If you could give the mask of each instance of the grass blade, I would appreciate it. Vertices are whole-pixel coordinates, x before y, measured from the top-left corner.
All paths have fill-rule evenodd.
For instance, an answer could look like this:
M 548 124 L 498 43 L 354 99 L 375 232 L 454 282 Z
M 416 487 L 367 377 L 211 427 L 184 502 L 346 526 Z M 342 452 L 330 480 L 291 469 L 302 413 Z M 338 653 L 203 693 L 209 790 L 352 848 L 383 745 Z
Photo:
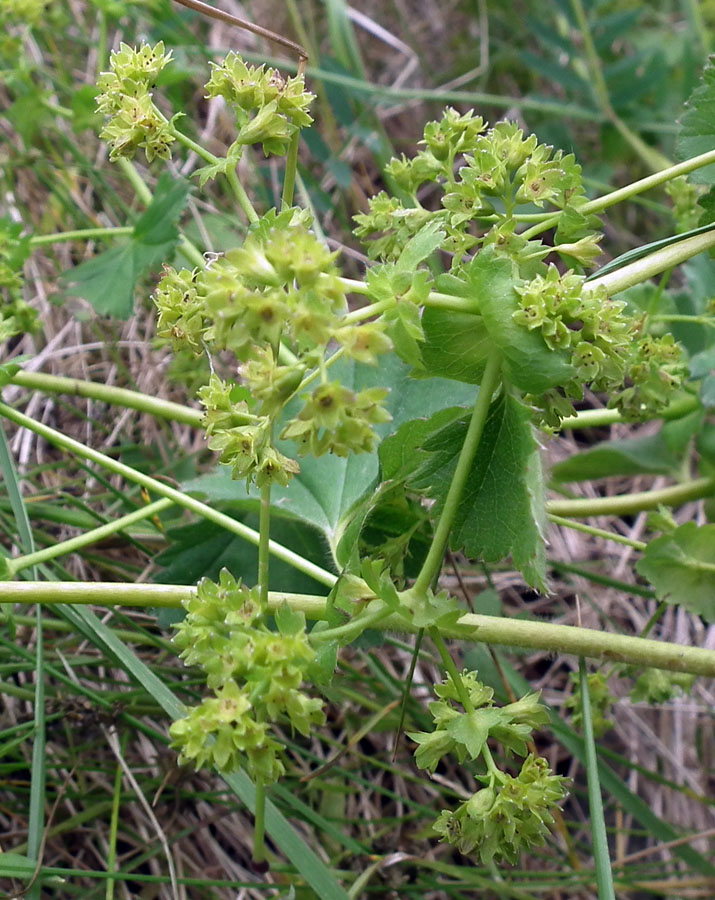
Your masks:
M 596 878 L 599 900 L 615 900 L 613 881 L 599 776 L 598 757 L 595 745 L 587 672 L 584 657 L 579 659 L 579 669 L 581 696 L 581 704 L 589 804 Z
M 37 862 L 42 854 L 43 839 L 45 824 L 45 788 L 46 784 L 45 751 L 45 678 L 42 621 L 42 606 L 38 604 L 36 610 L 36 647 L 35 670 L 34 725 L 31 780 L 28 819 L 28 857 Z M 25 554 L 33 553 L 35 545 L 31 527 L 20 487 L 19 479 L 12 457 L 4 429 L 0 422 L 0 467 L 6 486 L 11 507 L 17 527 L 19 545 Z M 41 900 L 41 882 L 33 877 L 27 894 L 28 900 Z M 36 569 L 32 567 L 32 576 L 36 579 Z

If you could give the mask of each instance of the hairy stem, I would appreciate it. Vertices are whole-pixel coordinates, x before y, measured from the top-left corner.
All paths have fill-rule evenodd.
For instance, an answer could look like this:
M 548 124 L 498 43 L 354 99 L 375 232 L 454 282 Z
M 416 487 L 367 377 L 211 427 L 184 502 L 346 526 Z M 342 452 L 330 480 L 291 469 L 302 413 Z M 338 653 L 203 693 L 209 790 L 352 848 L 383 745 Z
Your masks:
M 31 566 L 43 564 L 58 557 L 74 552 L 119 532 L 130 525 L 154 516 L 173 505 L 173 501 L 166 499 L 162 499 L 106 524 L 86 532 L 80 535 L 45 548 L 7 561 L 11 577 Z
M 656 508 L 660 505 L 674 506 L 709 496 L 715 492 L 715 478 L 699 478 L 676 485 L 660 489 L 619 496 L 584 499 L 547 500 L 546 508 L 548 515 L 567 517 L 591 517 L 607 515 L 627 515 Z
M 426 592 L 440 570 L 452 527 L 475 454 L 479 444 L 493 394 L 499 382 L 501 363 L 501 357 L 494 351 L 488 360 L 464 443 L 459 455 L 454 473 L 429 551 L 414 585 L 415 592 Z
M 584 295 L 604 287 L 610 297 L 682 263 L 694 256 L 715 246 L 715 228 L 672 243 L 628 264 L 586 282 L 583 287 Z
M 255 546 L 259 545 L 260 535 L 254 530 L 225 514 L 218 511 L 188 495 L 76 441 L 49 427 L 36 421 L 0 402 L 0 415 L 38 434 L 55 446 L 98 464 L 104 468 L 117 474 L 158 494 L 239 536 Z M 335 575 L 304 559 L 298 554 L 270 540 L 269 549 L 272 554 L 322 584 L 331 588 L 337 579 Z
M 140 392 L 105 384 L 40 373 L 19 370 L 10 380 L 15 385 L 50 393 L 60 393 L 88 398 L 113 405 L 137 410 L 150 415 L 192 426 L 198 428 L 202 427 L 202 412 L 171 401 L 156 397 L 149 396 Z
M 642 666 L 715 677 L 715 651 L 701 648 L 540 621 L 465 613 L 454 628 L 438 628 L 442 637 L 455 637 L 465 641 L 547 651 Z M 195 586 L 101 582 L 92 583 L 19 581 L 0 583 L 0 602 L 32 604 L 91 604 L 112 608 L 119 606 L 178 608 L 186 600 L 196 595 Z M 276 610 L 285 603 L 311 620 L 322 620 L 326 615 L 327 597 L 270 591 L 268 599 L 269 609 Z M 381 630 L 413 633 L 419 629 L 409 627 L 404 618 L 389 616 L 378 623 Z

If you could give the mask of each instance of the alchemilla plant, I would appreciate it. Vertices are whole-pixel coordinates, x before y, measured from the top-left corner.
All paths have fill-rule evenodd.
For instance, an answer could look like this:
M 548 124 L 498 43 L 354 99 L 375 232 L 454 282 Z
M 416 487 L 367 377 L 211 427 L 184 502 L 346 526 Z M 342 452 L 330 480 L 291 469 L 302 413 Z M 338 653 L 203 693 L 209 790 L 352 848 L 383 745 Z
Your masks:
M 245 770 L 256 785 L 256 860 L 263 859 L 265 790 L 287 771 L 281 732 L 310 737 L 327 719 L 319 687 L 331 680 L 340 650 L 374 628 L 429 635 L 441 661 L 445 680 L 435 686 L 429 730 L 408 730 L 418 767 L 434 774 L 449 756 L 465 769 L 475 792 L 436 815 L 433 834 L 487 866 L 518 863 L 522 852 L 545 844 L 569 786 L 537 752 L 532 737 L 550 718 L 537 692 L 500 706 L 477 671 L 457 667 L 445 638 L 475 639 L 475 622 L 438 583 L 445 552 L 459 549 L 488 566 L 509 562 L 534 590 L 549 591 L 546 545 L 547 511 L 539 445 L 576 413 L 587 392 L 603 394 L 613 415 L 625 421 L 650 420 L 681 406 L 702 409 L 708 359 L 691 355 L 658 321 L 653 306 L 628 290 L 715 244 L 711 223 L 594 271 L 603 241 L 599 213 L 646 188 L 671 181 L 682 200 L 682 176 L 714 160 L 713 150 L 601 198 L 588 199 L 575 155 L 549 147 L 510 121 L 490 125 L 475 113 L 449 109 L 425 127 L 416 153 L 390 161 L 382 189 L 355 218 L 354 236 L 365 249 L 363 278 L 346 278 L 339 251 L 330 250 L 310 210 L 293 204 L 299 133 L 312 124 L 312 95 L 301 72 L 287 79 L 270 67 L 250 65 L 234 52 L 212 67 L 205 97 L 222 98 L 235 119 L 235 137 L 221 158 L 188 137 L 183 111 L 169 112 L 159 86 L 173 54 L 161 44 L 120 45 L 98 83 L 97 103 L 111 160 L 125 166 L 138 153 L 159 168 L 185 146 L 202 158 L 197 184 L 224 178 L 246 220 L 246 234 L 224 253 L 203 256 L 187 241 L 181 246 L 189 267 L 167 258 L 153 294 L 159 336 L 184 358 L 207 361 L 210 375 L 197 392 L 207 443 L 231 478 L 231 490 L 259 513 L 257 585 L 241 583 L 241 572 L 221 571 L 218 583 L 205 578 L 184 598 L 185 618 L 176 627 L 174 646 L 186 664 L 203 670 L 207 694 L 173 722 L 169 735 L 181 761 L 227 773 Z M 295 492 L 329 460 L 353 458 L 365 459 L 364 482 L 325 532 L 335 572 L 324 571 L 270 541 L 272 516 L 303 516 Z M 678 525 L 661 512 L 662 535 L 642 550 L 638 571 L 652 582 L 659 597 L 714 619 L 712 565 L 707 560 L 715 525 Z M 573 643 L 561 633 L 544 647 L 697 673 L 713 670 L 711 655 L 671 648 L 655 661 L 631 644 L 610 644 L 611 635 L 574 629 Z M 33 315 L 21 297 L 19 270 L 30 249 L 21 228 L 5 221 L 0 256 L 0 341 L 31 329 Z M 236 172 L 245 152 L 287 158 L 281 207 L 259 214 Z M 269 592 L 272 552 L 321 579 L 330 592 L 315 615 L 314 598 Z M 609 679 L 599 674 L 582 679 L 574 706 L 588 741 L 608 729 Z M 176 218 L 188 191 L 161 181 L 163 192 L 133 230 L 134 252 L 161 218 Z M 367 537 L 383 505 L 399 510 L 400 531 L 382 540 Z M 540 622 L 524 622 L 524 631 L 499 632 L 509 623 L 492 620 L 504 642 L 538 647 Z M 142 485 L 207 516 L 209 507 L 146 477 Z M 659 682 L 650 668 L 637 696 L 670 696 L 672 684 Z M 6 578 L 39 560 L 30 554 L 4 563 Z M 28 424 L 3 405 L 4 416 Z

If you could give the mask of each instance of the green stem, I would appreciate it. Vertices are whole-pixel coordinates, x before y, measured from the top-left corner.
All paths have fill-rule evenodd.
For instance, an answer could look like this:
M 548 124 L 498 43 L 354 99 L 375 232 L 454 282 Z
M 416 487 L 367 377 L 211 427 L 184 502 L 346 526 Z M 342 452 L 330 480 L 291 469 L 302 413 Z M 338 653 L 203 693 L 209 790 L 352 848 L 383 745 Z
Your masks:
M 345 624 L 328 629 L 313 632 L 310 637 L 312 643 L 319 643 L 336 640 L 343 644 L 349 643 L 361 635 L 365 630 L 376 627 L 391 615 L 390 608 L 379 605 L 380 601 L 372 601 L 369 609 L 353 618 Z
M 702 648 L 535 620 L 488 616 L 465 613 L 454 628 L 438 628 L 443 637 L 482 643 L 509 646 L 567 654 L 706 676 L 715 678 L 715 651 Z M 195 586 L 104 582 L 83 583 L 18 581 L 0 583 L 0 602 L 31 604 L 90 604 L 112 608 L 119 606 L 179 608 L 183 602 L 197 595 Z M 270 591 L 268 602 L 272 611 L 286 603 L 294 610 L 301 611 L 311 620 L 325 619 L 327 604 L 326 597 Z M 411 627 L 402 616 L 388 616 L 379 623 L 381 630 L 414 633 L 420 629 Z
M 230 186 L 249 222 L 257 222 L 259 217 L 248 196 L 240 182 L 235 168 L 228 168 L 225 173 Z M 190 138 L 165 119 L 171 133 L 179 142 L 194 152 L 210 165 L 216 165 L 221 162 L 221 159 Z
M 635 261 L 585 283 L 583 289 L 584 295 L 605 287 L 608 296 L 614 295 L 628 288 L 641 283 L 648 279 L 684 262 L 696 255 L 715 246 L 715 228 L 710 230 L 673 243 Z
M 444 504 L 429 551 L 414 585 L 414 590 L 418 593 L 425 593 L 440 570 L 448 539 L 479 443 L 493 394 L 499 383 L 501 359 L 497 352 L 492 352 L 487 362 L 472 416 Z
M 474 713 L 474 707 L 467 688 L 450 654 L 442 635 L 435 625 L 429 629 L 430 636 L 441 658 L 445 669 L 458 694 L 461 703 L 467 713 Z
M 198 155 L 198 156 L 211 165 L 215 165 L 219 163 L 221 159 L 196 142 L 178 129 L 172 124 L 164 118 L 164 121 L 167 125 L 169 131 L 176 140 Z
M 29 429 L 47 440 L 53 445 L 96 463 L 108 470 L 120 475 L 130 481 L 138 484 L 159 495 L 170 499 L 175 503 L 220 526 L 258 547 L 260 540 L 259 534 L 242 523 L 163 483 L 76 441 L 49 427 L 36 421 L 0 402 L 0 414 L 19 425 Z M 332 587 L 337 579 L 335 575 L 304 559 L 298 554 L 270 540 L 269 549 L 273 555 L 324 585 Z
M 153 197 L 151 192 L 134 165 L 130 160 L 124 157 L 119 157 L 117 163 L 134 190 L 138 198 L 147 206 L 152 202 Z M 179 240 L 180 250 L 188 261 L 199 268 L 204 268 L 206 263 L 200 252 L 185 235 L 180 234 Z
M 202 412 L 161 398 L 149 396 L 140 392 L 99 383 L 40 373 L 19 370 L 11 379 L 11 383 L 35 390 L 52 393 L 60 393 L 88 398 L 109 404 L 137 410 L 150 415 L 192 426 L 198 428 L 202 427 Z
M 711 150 L 674 165 L 670 165 L 650 175 L 594 199 L 584 204 L 579 210 L 584 214 L 598 214 L 613 206 L 669 181 L 715 162 L 715 150 Z M 562 212 L 558 212 L 551 215 L 522 233 L 521 236 L 528 240 L 557 225 Z
M 552 500 L 547 502 L 546 510 L 549 515 L 568 517 L 591 517 L 607 515 L 629 515 L 647 510 L 656 509 L 659 505 L 674 506 L 706 497 L 715 492 L 715 477 L 695 479 L 681 484 L 660 489 L 618 496 L 587 499 Z
M 477 314 L 479 310 L 474 300 L 437 292 L 430 292 L 421 305 L 430 308 L 439 308 L 459 312 Z M 354 324 L 377 316 L 395 306 L 397 301 L 391 297 L 354 310 L 345 315 L 341 321 L 344 324 Z M 351 287 L 351 291 L 358 293 L 365 293 L 354 291 Z M 340 279 L 344 282 L 350 279 Z
M 139 521 L 146 519 L 158 514 L 174 504 L 170 499 L 162 499 L 104 525 L 98 527 L 83 534 L 45 548 L 7 561 L 11 577 L 31 566 L 43 564 L 58 557 L 74 552 L 108 537 Z
M 619 410 L 606 408 L 580 411 L 574 415 L 563 420 L 560 426 L 561 431 L 580 428 L 597 427 L 619 423 L 623 421 L 623 416 Z M 689 394 L 678 396 L 663 410 L 659 413 L 659 417 L 667 420 L 680 418 L 694 411 L 700 407 L 700 403 L 696 395 Z
M 610 541 L 626 545 L 640 551 L 645 550 L 647 544 L 641 541 L 635 540 L 622 535 L 588 525 L 555 515 L 548 515 L 549 521 L 555 524 L 585 533 L 596 537 L 600 537 Z
M 132 234 L 134 230 L 133 226 L 119 226 L 115 227 L 99 227 L 73 230 L 42 235 L 34 235 L 29 239 L 30 246 L 35 247 L 68 241 L 79 240 L 88 240 L 96 238 L 102 239 L 108 237 L 127 236 Z
M 282 195 L 282 204 L 284 208 L 288 208 L 292 206 L 295 186 L 300 136 L 300 131 L 297 129 L 290 142 L 286 158 L 284 181 Z
M 488 773 L 491 775 L 492 779 L 502 783 L 505 781 L 505 775 L 499 768 L 496 763 L 488 746 L 485 741 L 485 743 L 482 748 L 481 755 L 485 763 Z
M 255 223 L 259 221 L 259 217 L 248 196 L 239 179 L 235 169 L 227 169 L 226 176 L 235 196 L 248 219 L 249 223 Z
M 258 581 L 261 604 L 265 606 L 268 602 L 269 570 L 270 550 L 269 552 L 270 529 L 271 499 L 271 484 L 267 483 L 261 487 L 259 519 L 259 534 L 260 538 L 258 548 Z
M 599 900 L 615 900 L 607 836 L 598 769 L 598 755 L 596 749 L 591 713 L 588 679 L 584 660 L 582 657 L 579 661 L 579 669 L 584 745 L 585 750 L 588 794 L 598 893 Z

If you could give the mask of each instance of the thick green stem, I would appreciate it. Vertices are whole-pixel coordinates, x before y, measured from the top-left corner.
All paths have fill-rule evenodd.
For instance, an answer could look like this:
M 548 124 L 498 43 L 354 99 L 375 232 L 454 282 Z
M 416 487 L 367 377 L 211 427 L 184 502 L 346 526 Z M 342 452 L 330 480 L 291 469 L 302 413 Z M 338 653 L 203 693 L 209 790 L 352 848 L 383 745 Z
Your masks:
M 146 488 L 159 495 L 170 499 L 175 503 L 220 526 L 258 547 L 260 540 L 259 534 L 231 517 L 215 510 L 190 496 L 78 442 L 49 427 L 38 422 L 0 402 L 0 415 L 36 433 L 54 445 L 98 464 L 104 468 Z M 335 575 L 304 559 L 298 554 L 270 540 L 269 549 L 272 554 L 322 584 L 332 588 L 337 579 Z
M 470 642 L 509 646 L 560 653 L 695 674 L 715 678 L 715 651 L 701 648 L 540 621 L 482 615 L 467 613 L 462 616 L 454 628 L 438 628 L 442 636 Z M 0 583 L 0 602 L 31 604 L 90 604 L 112 608 L 119 606 L 179 608 L 184 600 L 196 596 L 196 587 L 180 585 L 106 583 L 42 582 L 19 581 Z M 286 603 L 294 610 L 301 611 L 311 620 L 324 620 L 327 606 L 326 597 L 270 591 L 268 601 L 269 609 L 275 610 Z M 380 630 L 414 633 L 420 629 L 410 626 L 402 616 L 390 616 L 379 621 Z
M 108 537 L 139 521 L 144 520 L 158 514 L 173 505 L 173 501 L 166 499 L 162 499 L 104 525 L 98 527 L 78 536 L 40 550 L 6 561 L 12 577 L 19 572 L 34 565 L 39 565 L 61 556 L 74 552 Z
M 452 527 L 475 454 L 479 444 L 493 394 L 499 383 L 501 364 L 501 357 L 494 351 L 488 360 L 468 429 L 429 551 L 414 585 L 415 592 L 426 592 L 441 569 L 444 554 Z
M 583 287 L 584 295 L 605 287 L 608 296 L 612 296 L 626 289 L 642 282 L 682 263 L 696 255 L 715 246 L 715 227 L 710 230 L 672 243 L 640 259 L 586 282 Z
M 560 425 L 560 430 L 567 430 L 616 424 L 624 421 L 620 410 L 606 408 L 580 411 L 574 415 L 563 420 Z M 665 409 L 660 411 L 659 417 L 666 420 L 678 419 L 699 408 L 700 402 L 694 394 L 678 395 Z
M 140 392 L 105 384 L 40 373 L 19 370 L 11 379 L 11 383 L 32 389 L 50 393 L 60 393 L 83 397 L 126 408 L 134 409 L 147 414 L 198 428 L 202 427 L 202 412 L 171 401 L 156 397 L 149 396 Z
M 715 478 L 699 478 L 677 485 L 660 489 L 618 496 L 589 499 L 572 499 L 548 501 L 546 505 L 547 513 L 554 516 L 573 517 L 591 517 L 607 515 L 628 515 L 647 510 L 656 509 L 659 505 L 674 506 L 709 496 L 715 492 Z

